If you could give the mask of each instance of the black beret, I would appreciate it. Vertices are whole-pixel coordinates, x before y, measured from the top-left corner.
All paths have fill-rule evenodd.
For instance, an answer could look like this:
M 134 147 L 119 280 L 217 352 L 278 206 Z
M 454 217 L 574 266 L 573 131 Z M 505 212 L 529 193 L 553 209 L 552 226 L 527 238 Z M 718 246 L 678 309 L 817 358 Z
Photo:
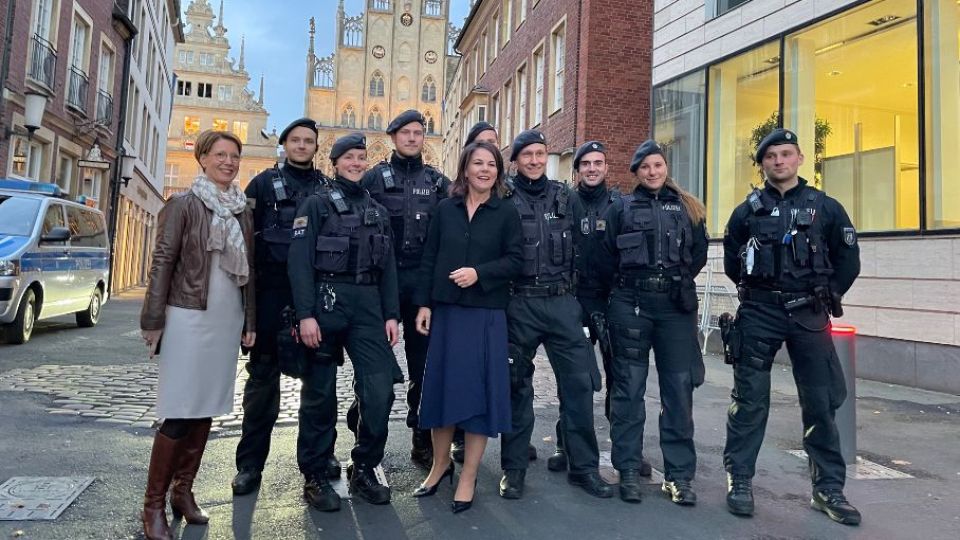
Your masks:
M 546 138 L 542 132 L 535 130 L 524 130 L 513 141 L 510 161 L 515 161 L 521 151 L 527 146 L 538 143 L 546 145 Z
M 599 152 L 606 155 L 606 149 L 602 142 L 596 141 L 588 141 L 579 147 L 575 155 L 573 163 L 573 168 L 578 170 L 581 159 L 587 154 L 593 152 Z
M 636 150 L 631 163 L 630 169 L 631 173 L 636 173 L 642 162 L 648 156 L 656 154 L 663 155 L 663 148 L 654 140 L 650 139 L 642 143 Z
M 361 133 L 357 132 L 338 138 L 334 143 L 331 149 L 329 158 L 334 162 L 346 152 L 353 149 L 366 149 L 366 141 L 365 136 Z
M 796 134 L 789 130 L 778 128 L 773 131 L 763 138 L 757 147 L 754 160 L 758 164 L 762 162 L 763 157 L 769 146 L 785 144 L 791 144 L 796 145 L 799 149 L 799 143 Z
M 388 135 L 392 135 L 404 126 L 413 122 L 419 123 L 425 127 L 426 125 L 426 121 L 423 115 L 418 110 L 410 109 L 403 112 L 393 119 L 387 127 L 386 132 Z
M 477 137 L 483 132 L 489 130 L 496 132 L 496 128 L 490 123 L 481 121 L 475 124 L 470 130 L 464 143 L 464 147 L 474 142 Z
M 287 126 L 281 133 L 279 137 L 279 143 L 282 145 L 291 131 L 297 127 L 304 127 L 311 130 L 317 136 L 318 130 L 316 122 L 309 118 L 305 117 L 294 121 Z

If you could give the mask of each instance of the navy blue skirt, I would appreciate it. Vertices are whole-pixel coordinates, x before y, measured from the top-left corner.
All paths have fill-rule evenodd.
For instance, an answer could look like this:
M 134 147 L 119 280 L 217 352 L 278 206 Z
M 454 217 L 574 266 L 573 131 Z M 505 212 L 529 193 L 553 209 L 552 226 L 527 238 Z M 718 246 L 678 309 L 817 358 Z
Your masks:
M 506 319 L 505 310 L 458 306 L 450 304 L 438 304 L 433 308 L 429 344 L 425 368 L 419 416 L 421 429 L 437 428 L 455 425 L 467 432 L 495 437 L 511 430 L 510 384 Z

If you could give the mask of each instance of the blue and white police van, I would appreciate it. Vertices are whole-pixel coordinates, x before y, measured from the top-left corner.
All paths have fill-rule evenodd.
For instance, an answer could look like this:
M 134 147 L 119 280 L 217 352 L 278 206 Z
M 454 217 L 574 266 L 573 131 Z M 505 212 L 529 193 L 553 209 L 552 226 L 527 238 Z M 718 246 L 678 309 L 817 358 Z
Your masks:
M 101 211 L 64 198 L 58 186 L 53 184 L 0 178 L 0 334 L 7 343 L 20 344 L 29 340 L 36 321 L 73 313 L 80 327 L 91 327 L 97 324 L 102 306 L 106 302 L 110 255 L 104 215 Z

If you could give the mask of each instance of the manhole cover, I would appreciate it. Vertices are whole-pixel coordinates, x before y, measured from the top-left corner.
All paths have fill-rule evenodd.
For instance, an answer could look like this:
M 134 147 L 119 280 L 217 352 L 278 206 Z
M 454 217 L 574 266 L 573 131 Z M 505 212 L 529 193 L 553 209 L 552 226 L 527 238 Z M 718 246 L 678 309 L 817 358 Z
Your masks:
M 94 477 L 12 477 L 0 485 L 0 520 L 54 520 L 94 481 Z

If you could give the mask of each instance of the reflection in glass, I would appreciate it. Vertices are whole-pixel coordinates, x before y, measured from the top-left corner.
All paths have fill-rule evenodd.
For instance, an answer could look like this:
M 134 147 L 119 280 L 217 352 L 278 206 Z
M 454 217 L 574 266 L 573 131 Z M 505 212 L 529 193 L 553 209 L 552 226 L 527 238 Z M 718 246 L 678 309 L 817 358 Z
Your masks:
M 843 204 L 861 232 L 919 228 L 919 180 L 917 37 L 916 2 L 909 0 L 887 0 L 867 4 L 798 33 L 787 36 L 785 43 L 784 126 L 797 132 L 806 160 L 800 172 L 801 176 L 815 183 Z
M 767 44 L 709 68 L 707 181 L 707 199 L 708 231 L 713 234 L 720 233 L 735 206 L 743 201 L 753 186 L 762 182 L 759 170 L 753 163 L 754 145 L 753 140 L 762 131 L 769 128 L 769 121 L 777 115 L 779 108 L 779 72 L 780 60 L 779 43 Z
M 705 111 L 705 71 L 700 71 L 654 89 L 654 137 L 663 146 L 671 177 L 682 187 L 703 200 L 703 146 Z
M 952 0 L 934 0 L 925 4 L 925 27 L 926 127 L 926 226 L 932 229 L 960 227 L 960 151 L 960 4 Z

